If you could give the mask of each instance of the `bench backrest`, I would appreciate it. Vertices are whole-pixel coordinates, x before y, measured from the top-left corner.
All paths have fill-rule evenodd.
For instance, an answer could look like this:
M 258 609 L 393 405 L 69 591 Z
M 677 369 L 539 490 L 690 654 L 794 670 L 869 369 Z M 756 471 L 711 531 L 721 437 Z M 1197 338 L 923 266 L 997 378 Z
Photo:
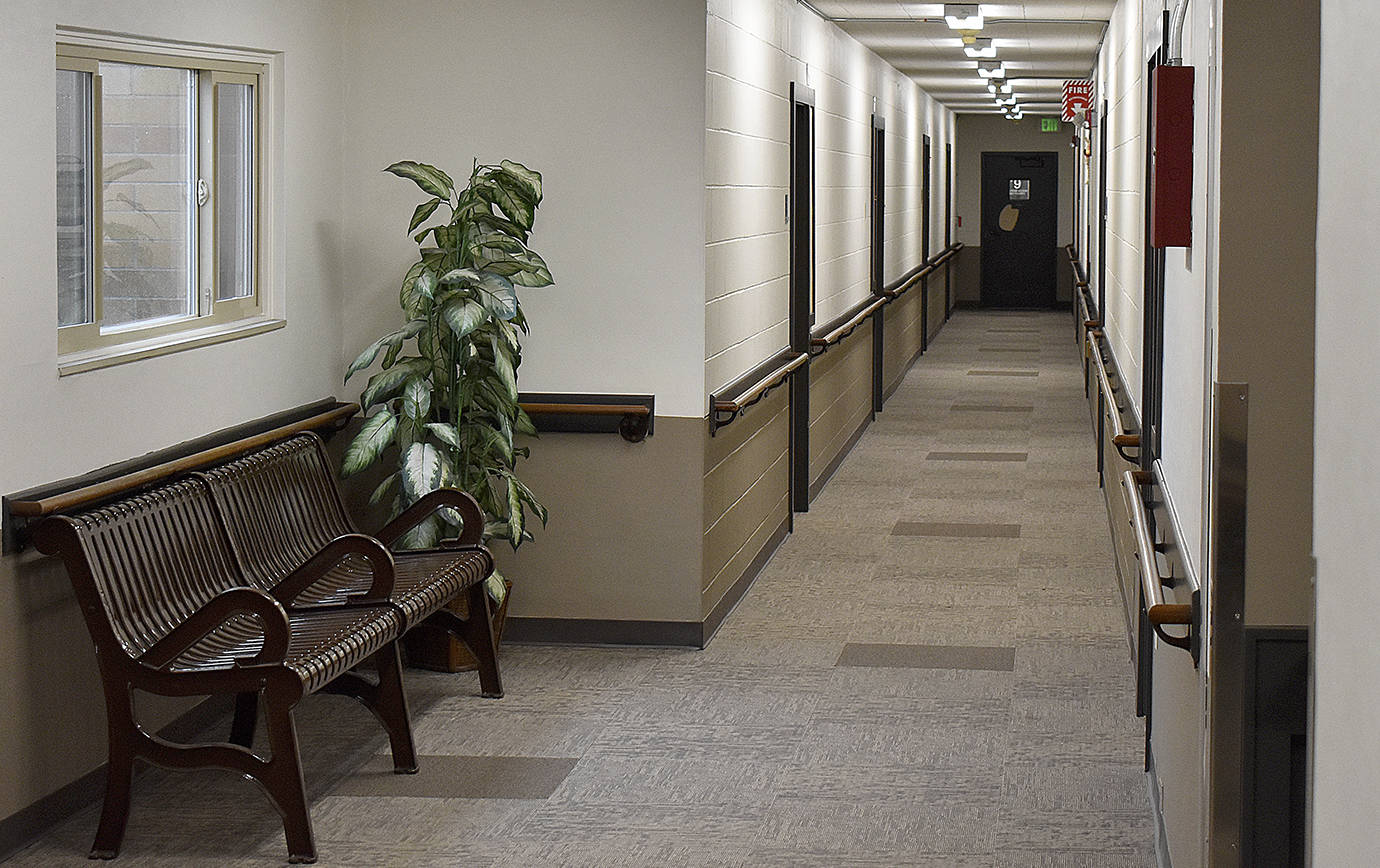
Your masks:
M 138 657 L 220 592 L 245 584 L 212 502 L 201 482 L 183 479 L 93 510 L 48 520 L 56 523 L 45 529 L 46 552 L 62 553 L 97 647 L 111 638 L 132 657 Z
M 213 470 L 197 474 L 206 483 L 217 504 L 250 583 L 267 591 L 336 537 L 355 532 L 343 502 L 321 440 L 314 433 L 301 434 L 232 461 Z

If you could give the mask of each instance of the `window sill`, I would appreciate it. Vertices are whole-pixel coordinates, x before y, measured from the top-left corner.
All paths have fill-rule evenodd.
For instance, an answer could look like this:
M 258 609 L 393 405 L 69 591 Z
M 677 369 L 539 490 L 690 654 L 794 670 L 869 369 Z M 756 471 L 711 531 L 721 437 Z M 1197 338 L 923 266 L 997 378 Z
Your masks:
M 285 320 L 260 315 L 227 323 L 218 324 L 102 348 L 61 355 L 58 359 L 58 375 L 64 376 L 215 344 L 275 330 L 286 325 Z

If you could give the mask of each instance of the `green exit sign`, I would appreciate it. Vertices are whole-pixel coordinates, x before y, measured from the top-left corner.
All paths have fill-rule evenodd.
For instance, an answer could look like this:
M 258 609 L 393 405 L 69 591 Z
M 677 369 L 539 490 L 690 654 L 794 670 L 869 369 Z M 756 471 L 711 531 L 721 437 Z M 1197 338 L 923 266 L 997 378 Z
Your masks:
M 1041 132 L 1059 132 L 1061 125 L 1060 119 L 1056 118 L 1047 117 L 1041 119 Z

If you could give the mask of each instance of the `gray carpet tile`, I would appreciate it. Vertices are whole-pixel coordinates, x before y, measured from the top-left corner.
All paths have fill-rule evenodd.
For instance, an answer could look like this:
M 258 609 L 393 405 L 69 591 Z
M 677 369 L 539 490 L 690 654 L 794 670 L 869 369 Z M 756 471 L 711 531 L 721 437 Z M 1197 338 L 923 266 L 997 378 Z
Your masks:
M 386 737 L 366 709 L 341 697 L 309 697 L 295 712 L 322 866 L 658 866 L 924 868 L 1150 868 L 1154 863 L 1150 807 L 1142 766 L 1144 723 L 1134 716 L 1134 681 L 1087 410 L 1082 365 L 1064 313 L 959 311 L 934 340 L 705 650 L 505 645 L 502 651 L 506 698 L 481 700 L 474 674 L 405 673 L 422 771 L 417 776 L 393 776 Z M 150 769 L 136 778 L 133 813 L 120 866 L 262 866 L 282 863 L 285 853 L 279 817 L 255 786 L 227 773 L 189 774 Z M 98 813 L 92 805 L 12 860 L 15 866 L 84 865 Z M 205 737 L 223 740 L 229 723 L 221 720 Z M 934 456 L 984 452 L 981 461 Z M 1026 460 L 990 460 L 999 453 L 1022 454 Z
M 892 534 L 898 536 L 917 536 L 962 538 L 971 537 L 994 538 L 1016 538 L 1021 536 L 1021 525 L 1015 524 L 941 522 L 897 522 L 892 529 Z
M 1015 647 L 954 646 L 950 645 L 912 645 L 869 643 L 847 643 L 840 655 L 837 665 L 843 667 L 944 669 L 963 669 L 1009 671 L 1014 669 Z
M 982 461 L 1005 462 L 1026 462 L 1028 458 L 1028 452 L 995 452 L 931 451 L 926 456 L 926 460 L 933 461 Z
M 955 412 L 977 412 L 1000 413 L 1029 413 L 1034 411 L 1034 405 L 1010 405 L 959 403 L 953 405 L 950 409 Z
M 331 792 L 338 796 L 373 796 L 419 798 L 505 799 L 545 799 L 550 797 L 567 777 L 579 760 L 574 758 L 551 758 L 543 757 L 422 755 L 418 757 L 418 772 L 414 775 L 395 775 L 391 759 L 382 756 L 372 759 L 354 774 L 340 782 Z

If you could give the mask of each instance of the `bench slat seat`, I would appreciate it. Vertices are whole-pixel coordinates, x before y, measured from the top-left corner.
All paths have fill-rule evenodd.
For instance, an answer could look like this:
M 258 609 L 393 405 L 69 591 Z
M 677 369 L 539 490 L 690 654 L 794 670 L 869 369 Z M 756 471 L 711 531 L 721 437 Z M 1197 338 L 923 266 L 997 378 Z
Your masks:
M 366 660 L 398 635 L 399 629 L 396 613 L 384 605 L 331 610 L 289 612 L 290 638 L 284 663 L 302 682 L 304 694 L 315 693 L 339 676 Z M 235 661 L 253 657 L 263 648 L 263 631 L 251 617 L 236 616 L 176 657 L 166 668 L 171 672 L 197 672 L 220 670 L 233 666 Z
M 414 553 L 395 553 L 395 568 L 393 592 L 388 599 L 400 610 L 407 629 L 424 620 L 467 589 L 483 582 L 491 568 L 483 557 L 458 557 L 452 552 L 418 552 Z M 296 604 L 304 607 L 324 604 L 337 605 L 347 601 L 350 596 L 368 588 L 372 579 L 372 573 L 362 559 L 351 556 L 330 570 L 307 590 L 297 597 Z

